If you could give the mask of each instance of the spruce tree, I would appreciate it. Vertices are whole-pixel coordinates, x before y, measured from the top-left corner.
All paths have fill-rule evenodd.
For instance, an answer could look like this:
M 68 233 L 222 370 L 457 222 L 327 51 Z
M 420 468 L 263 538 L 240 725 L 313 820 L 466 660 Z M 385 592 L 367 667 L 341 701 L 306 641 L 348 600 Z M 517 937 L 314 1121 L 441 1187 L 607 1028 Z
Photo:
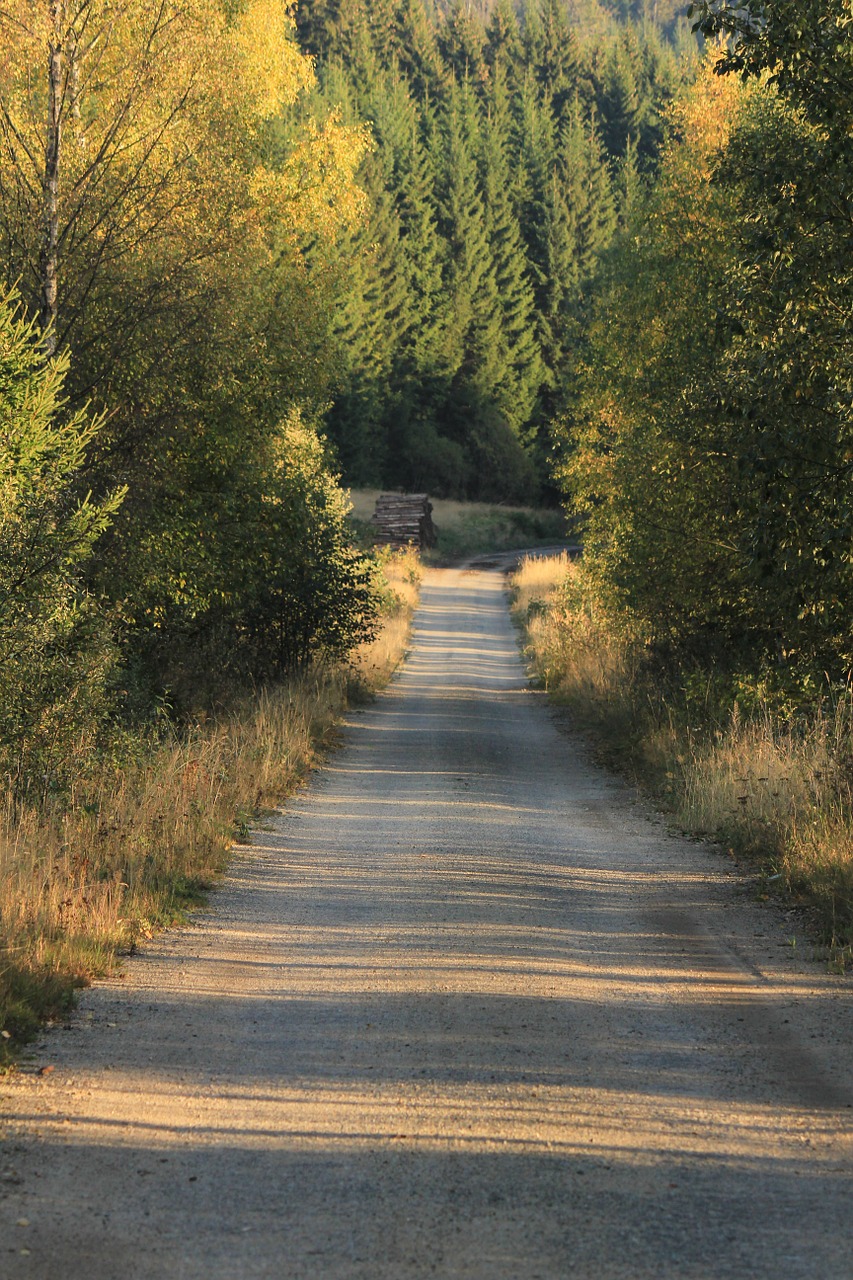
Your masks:
M 510 423 L 518 433 L 529 422 L 544 375 L 535 314 L 535 298 L 530 271 L 513 200 L 513 177 L 510 151 L 511 117 L 505 74 L 502 63 L 497 63 L 493 70 L 487 117 L 483 129 L 483 186 L 485 207 L 502 317 L 502 346 L 506 367 L 500 390 L 501 405 Z
M 470 79 L 478 83 L 484 83 L 488 75 L 488 67 L 486 57 L 486 31 L 480 13 L 474 9 L 470 0 L 453 0 L 447 16 L 442 26 L 440 42 L 444 58 L 450 71 L 460 80 Z
M 408 332 L 402 360 L 408 375 L 421 380 L 426 400 L 434 403 L 436 388 L 445 382 L 452 363 L 450 338 L 451 304 L 445 285 L 448 253 L 447 243 L 440 234 L 434 205 L 435 183 L 429 152 L 424 140 L 431 124 L 413 109 L 407 149 L 402 158 L 398 203 L 413 323 Z
M 422 104 L 427 104 L 439 86 L 447 81 L 447 72 L 439 47 L 436 17 L 429 0 L 401 0 L 398 10 L 398 62 L 416 100 Z
M 610 243 L 616 228 L 617 207 L 607 158 L 595 118 L 586 113 L 577 100 L 571 114 L 563 128 L 559 140 L 557 168 L 572 218 L 575 257 L 574 274 L 579 285 L 586 283 L 592 276 L 601 253 Z
M 446 143 L 446 184 L 442 213 L 449 246 L 448 283 L 453 308 L 451 329 L 456 345 L 457 364 L 445 417 L 451 434 L 464 443 L 471 462 L 473 480 L 470 497 L 519 497 L 529 490 L 533 472 L 512 425 L 513 395 L 517 393 L 516 378 L 504 330 L 504 312 L 498 290 L 497 273 L 487 206 L 484 200 L 476 157 L 483 154 L 483 124 L 478 100 L 470 81 L 465 81 L 452 91 L 445 117 Z
M 543 343 L 549 374 L 549 392 L 544 401 L 550 416 L 557 412 L 561 406 L 567 359 L 577 341 L 585 289 L 589 287 L 601 254 L 611 243 L 616 227 L 617 207 L 608 165 L 594 118 L 588 115 L 577 98 L 557 141 L 548 206 L 546 288 L 543 309 Z
M 301 46 L 314 57 L 325 57 L 335 45 L 339 11 L 339 0 L 304 0 L 296 9 L 295 15 L 298 38 Z
M 565 7 L 559 0 L 542 0 L 540 16 L 541 32 L 538 61 L 535 70 L 543 96 L 549 100 L 555 120 L 558 126 L 577 93 L 578 69 L 578 59 L 575 37 L 569 24 Z
M 381 159 L 374 154 L 364 163 L 363 182 L 370 199 L 370 215 L 364 226 L 341 245 L 341 255 L 348 263 L 345 293 L 332 321 L 332 329 L 340 352 L 344 371 L 329 422 L 330 433 L 338 449 L 342 465 L 353 482 L 364 484 L 379 483 L 387 469 L 389 417 L 393 410 L 394 390 L 392 375 L 396 353 L 411 322 L 406 289 L 399 219 L 390 196 Z
M 548 246 L 550 209 L 552 201 L 553 182 L 556 146 L 553 121 L 549 107 L 543 106 L 533 74 L 528 70 L 516 100 L 516 130 L 518 158 L 517 196 L 519 219 L 533 276 L 537 307 L 540 316 L 545 314 L 548 288 L 549 254 Z
M 491 69 L 500 64 L 503 68 L 505 76 L 511 91 L 516 86 L 523 72 L 524 58 L 524 50 L 516 6 L 512 0 L 498 0 L 492 10 L 486 30 L 487 41 L 486 48 L 486 58 Z
M 639 143 L 644 111 L 642 98 L 641 69 L 637 62 L 635 42 L 626 42 L 622 29 L 616 28 L 600 63 L 598 105 L 602 120 L 604 141 L 611 156 L 621 158 L 630 142 Z

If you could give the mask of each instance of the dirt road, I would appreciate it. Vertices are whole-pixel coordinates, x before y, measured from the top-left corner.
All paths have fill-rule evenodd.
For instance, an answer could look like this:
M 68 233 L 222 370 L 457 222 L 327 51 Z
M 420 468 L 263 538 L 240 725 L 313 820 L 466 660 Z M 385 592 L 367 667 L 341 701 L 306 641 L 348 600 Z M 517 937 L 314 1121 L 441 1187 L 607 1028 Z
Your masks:
M 642 1277 L 843 1280 L 853 1277 L 853 993 L 849 982 L 828 977 L 788 944 L 793 926 L 773 908 L 756 906 L 721 854 L 668 835 L 556 728 L 541 695 L 527 691 L 497 573 L 447 571 L 427 576 L 411 660 L 388 694 L 351 720 L 344 745 L 303 796 L 239 859 L 230 880 L 195 926 L 159 939 L 117 980 L 87 993 L 69 1028 L 47 1034 L 32 1064 L 56 1064 L 52 1074 L 0 1081 L 0 1105 L 9 1116 L 0 1148 L 0 1274 L 12 1280 L 272 1279 L 279 1280 L 549 1280 Z

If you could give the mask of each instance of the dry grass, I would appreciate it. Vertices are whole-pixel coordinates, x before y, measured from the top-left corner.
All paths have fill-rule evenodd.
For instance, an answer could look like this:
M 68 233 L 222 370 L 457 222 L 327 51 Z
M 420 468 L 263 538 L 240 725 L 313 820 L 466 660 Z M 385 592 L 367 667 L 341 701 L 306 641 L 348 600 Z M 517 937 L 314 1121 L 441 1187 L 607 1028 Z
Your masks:
M 513 608 L 525 618 L 529 618 L 550 601 L 553 594 L 564 582 L 570 570 L 570 560 L 566 553 L 558 556 L 533 558 L 525 556 L 512 578 L 513 598 Z
M 818 905 L 822 932 L 838 954 L 853 943 L 853 707 L 848 696 L 833 708 L 823 707 L 799 723 L 782 722 L 767 713 L 744 721 L 735 713 L 726 727 L 704 735 L 682 732 L 677 743 L 681 773 L 679 818 L 689 830 L 723 839 L 761 859 L 772 884 L 779 883 L 793 896 Z
M 250 816 L 292 790 L 309 768 L 344 703 L 345 681 L 339 673 L 319 671 L 268 691 L 218 721 L 197 726 L 177 740 L 134 744 L 138 759 L 99 763 L 63 802 L 35 810 L 6 804 L 0 816 L 0 915 L 5 962 L 0 977 L 0 1012 L 4 1027 L 15 1035 L 27 1030 L 39 1009 L 32 1007 L 34 990 L 44 980 L 59 991 L 62 975 L 77 982 L 108 970 L 116 955 L 129 950 L 159 924 L 176 918 L 222 871 L 229 848 L 246 829 Z
M 404 653 L 419 577 L 417 556 L 407 553 L 386 558 L 385 625 L 376 640 L 355 655 L 352 669 L 317 668 L 243 702 L 226 715 L 199 724 L 175 737 L 114 743 L 111 758 L 100 758 L 78 782 L 72 794 L 38 809 L 0 803 L 0 1027 L 5 1034 L 0 1047 L 0 1062 L 44 1020 L 61 1012 L 71 1001 L 73 988 L 111 970 L 138 942 L 200 901 L 225 868 L 232 845 L 249 834 L 249 825 L 263 809 L 278 804 L 298 787 L 317 758 L 328 747 L 354 684 L 361 695 L 384 684 Z
M 513 581 L 513 613 L 524 629 L 532 667 L 552 694 L 570 705 L 582 726 L 593 731 L 607 758 L 630 770 L 670 804 L 686 830 L 726 841 L 728 846 L 759 861 L 767 890 L 782 890 L 814 910 L 817 931 L 828 944 L 835 965 L 853 961 L 853 699 L 849 696 L 795 721 L 774 716 L 767 708 L 745 718 L 735 706 L 725 724 L 673 703 L 641 675 L 637 648 L 614 630 L 586 585 L 583 566 L 563 558 L 523 563 Z
M 607 628 L 606 620 L 582 587 L 582 571 L 577 561 L 564 554 L 540 559 L 524 558 L 512 579 L 512 614 L 525 631 L 528 652 L 536 673 L 548 691 L 558 696 L 570 696 L 577 709 L 594 710 L 607 700 L 613 710 L 631 681 L 630 649 Z
M 384 605 L 383 625 L 376 639 L 360 649 L 354 656 L 355 670 L 369 692 L 385 684 L 399 664 L 407 649 L 410 634 L 412 614 L 417 603 L 422 572 L 420 558 L 415 550 L 382 552 L 380 560 L 388 585 Z

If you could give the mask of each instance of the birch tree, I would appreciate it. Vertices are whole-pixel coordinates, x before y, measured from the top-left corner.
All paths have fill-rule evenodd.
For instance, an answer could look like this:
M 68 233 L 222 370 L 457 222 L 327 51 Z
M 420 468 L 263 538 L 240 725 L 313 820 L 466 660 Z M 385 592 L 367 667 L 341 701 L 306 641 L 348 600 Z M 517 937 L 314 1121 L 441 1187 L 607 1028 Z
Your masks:
M 240 243 L 263 241 L 271 217 L 291 224 L 309 203 L 315 213 L 318 187 L 350 182 L 345 152 L 352 135 L 331 121 L 294 145 L 285 176 L 268 174 L 262 161 L 262 135 L 266 122 L 293 103 L 313 82 L 313 66 L 292 41 L 292 23 L 281 0 L 253 0 L 229 18 L 218 0 L 0 0 L 0 247 L 6 279 L 18 279 L 30 312 L 37 316 L 49 350 L 79 341 L 77 334 L 102 297 L 101 282 L 115 270 L 136 277 L 136 286 L 117 307 L 115 281 L 110 279 L 109 323 L 114 335 L 132 332 L 153 295 L 176 295 L 188 276 Z M 143 262 L 156 267 L 143 284 L 137 267 Z

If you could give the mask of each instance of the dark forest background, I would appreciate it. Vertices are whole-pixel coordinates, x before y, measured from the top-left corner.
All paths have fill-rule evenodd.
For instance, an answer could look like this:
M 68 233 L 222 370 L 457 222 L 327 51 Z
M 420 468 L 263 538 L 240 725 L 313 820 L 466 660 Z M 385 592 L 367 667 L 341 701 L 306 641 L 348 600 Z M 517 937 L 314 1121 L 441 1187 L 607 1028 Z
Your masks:
M 371 204 L 366 223 L 339 243 L 336 261 L 323 267 L 339 274 L 340 291 L 332 328 L 337 375 L 328 429 L 350 484 L 387 485 L 475 499 L 530 500 L 549 488 L 548 427 L 563 408 L 565 371 L 597 259 L 626 219 L 645 177 L 653 173 L 662 140 L 662 112 L 682 84 L 695 74 L 697 43 L 675 4 L 576 4 L 558 0 L 439 5 L 433 0 L 303 0 L 296 13 L 299 41 L 316 59 L 319 98 L 350 121 L 369 121 L 376 142 L 360 173 Z

